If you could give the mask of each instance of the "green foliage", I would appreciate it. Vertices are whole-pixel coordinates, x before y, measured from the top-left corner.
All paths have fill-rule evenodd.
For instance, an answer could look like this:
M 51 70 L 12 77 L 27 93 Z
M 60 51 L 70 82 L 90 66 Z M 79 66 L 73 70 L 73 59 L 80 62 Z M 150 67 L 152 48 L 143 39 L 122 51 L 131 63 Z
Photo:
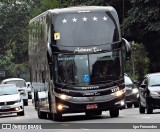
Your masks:
M 135 80 L 141 80 L 141 79 L 144 75 L 148 73 L 149 65 L 150 61 L 149 63 L 149 58 L 146 56 L 148 55 L 146 51 L 145 50 L 145 46 L 144 48 L 143 44 L 136 43 L 132 42 L 131 45 L 132 43 L 132 51 L 131 60 L 126 61 L 125 66 L 125 72 Z
M 150 64 L 150 72 L 159 72 L 160 70 L 160 60 L 159 56 L 160 42 L 160 14 L 159 16 L 160 8 L 160 1 L 150 0 L 142 0 L 138 1 L 136 0 L 132 0 L 132 8 L 129 10 L 127 18 L 124 21 L 122 26 L 126 37 L 129 38 L 131 39 L 129 40 L 135 40 L 138 42 L 142 42 L 145 46 L 148 53 L 149 58 L 151 63 Z
M 138 42 L 133 47 L 132 61 L 126 62 L 126 72 L 130 74 L 136 79 L 140 78 L 141 74 L 145 74 L 148 70 L 149 66 L 150 72 L 159 71 L 160 67 L 159 48 L 160 50 L 160 14 L 159 16 L 160 8 L 160 0 L 130 0 L 132 1 L 124 0 L 0 0 L 0 60 L 0 69 L 7 71 L 9 76 L 23 76 L 28 78 L 28 66 L 27 68 L 28 60 L 28 54 L 27 50 L 28 44 L 28 24 L 30 19 L 43 12 L 49 9 L 72 6 L 87 5 L 91 5 L 104 6 L 109 5 L 114 7 L 117 11 L 120 19 L 120 23 L 123 22 L 122 25 L 123 37 L 127 38 L 130 41 L 134 41 Z M 133 67 L 133 63 L 134 61 L 135 72 L 132 67 Z M 145 49 L 148 53 L 146 55 Z M 144 49 L 143 44 L 145 47 Z

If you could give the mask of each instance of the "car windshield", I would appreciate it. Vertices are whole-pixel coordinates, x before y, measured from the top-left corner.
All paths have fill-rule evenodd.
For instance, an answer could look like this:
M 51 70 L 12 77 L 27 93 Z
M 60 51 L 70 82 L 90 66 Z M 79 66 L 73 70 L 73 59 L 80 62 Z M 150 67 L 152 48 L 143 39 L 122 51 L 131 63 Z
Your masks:
M 14 86 L 0 86 L 0 96 L 7 95 L 19 94 L 18 93 L 18 91 L 16 87 Z
M 5 82 L 5 84 L 13 84 L 17 86 L 18 87 L 26 87 L 26 84 L 24 80 L 13 80 Z
M 125 76 L 124 76 L 125 81 L 125 85 L 129 85 L 134 83 L 132 81 L 129 77 Z
M 160 75 L 156 75 L 154 76 L 150 76 L 149 81 L 149 86 L 160 86 Z
M 57 70 L 57 78 L 56 82 L 61 83 L 70 84 L 74 85 L 83 86 L 91 84 L 98 84 L 110 82 L 115 80 L 119 78 L 121 73 L 121 65 L 119 57 L 119 52 L 117 51 L 113 51 L 115 52 L 110 52 L 97 54 L 83 55 L 71 55 L 59 54 L 57 58 L 58 60 L 57 67 L 56 72 Z

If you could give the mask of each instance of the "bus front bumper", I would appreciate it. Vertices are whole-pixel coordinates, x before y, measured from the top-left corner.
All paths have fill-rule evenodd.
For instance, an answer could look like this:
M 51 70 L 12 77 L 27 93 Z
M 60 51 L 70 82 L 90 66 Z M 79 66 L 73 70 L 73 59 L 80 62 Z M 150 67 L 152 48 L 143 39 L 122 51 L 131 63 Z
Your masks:
M 64 100 L 57 98 L 56 97 L 57 106 L 56 104 L 57 108 L 57 112 L 58 111 L 62 113 L 74 113 L 90 111 L 94 110 L 105 111 L 112 109 L 124 109 L 125 107 L 125 103 L 124 96 L 125 98 L 124 93 L 122 96 L 118 97 L 113 97 L 107 100 L 103 99 L 103 97 L 99 96 L 100 97 L 96 96 L 92 97 L 87 97 L 88 100 L 82 100 L 82 99 L 78 101 L 73 100 L 71 101 Z

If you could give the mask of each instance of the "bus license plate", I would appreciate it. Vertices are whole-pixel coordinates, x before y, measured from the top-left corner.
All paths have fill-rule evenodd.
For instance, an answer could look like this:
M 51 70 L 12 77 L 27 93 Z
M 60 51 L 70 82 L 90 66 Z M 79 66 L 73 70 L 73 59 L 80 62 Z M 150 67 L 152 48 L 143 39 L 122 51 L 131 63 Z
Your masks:
M 98 107 L 98 105 L 96 104 L 92 104 L 90 105 L 86 105 L 86 109 L 97 109 Z

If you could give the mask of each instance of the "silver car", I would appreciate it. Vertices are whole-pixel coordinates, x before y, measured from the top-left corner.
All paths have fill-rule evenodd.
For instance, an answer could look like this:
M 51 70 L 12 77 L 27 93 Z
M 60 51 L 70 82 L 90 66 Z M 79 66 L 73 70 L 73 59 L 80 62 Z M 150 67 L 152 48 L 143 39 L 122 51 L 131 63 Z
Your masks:
M 23 100 L 21 98 L 20 94 L 24 94 L 23 93 L 19 93 L 17 87 L 15 85 L 11 84 L 0 84 L 0 115 L 3 114 L 13 113 L 17 113 L 17 115 L 24 116 L 24 109 Z
M 127 106 L 127 108 L 131 108 L 134 103 L 134 105 L 135 108 L 139 107 L 139 94 L 137 86 L 135 85 L 129 76 L 125 75 L 124 77 L 125 81 L 125 102 Z

